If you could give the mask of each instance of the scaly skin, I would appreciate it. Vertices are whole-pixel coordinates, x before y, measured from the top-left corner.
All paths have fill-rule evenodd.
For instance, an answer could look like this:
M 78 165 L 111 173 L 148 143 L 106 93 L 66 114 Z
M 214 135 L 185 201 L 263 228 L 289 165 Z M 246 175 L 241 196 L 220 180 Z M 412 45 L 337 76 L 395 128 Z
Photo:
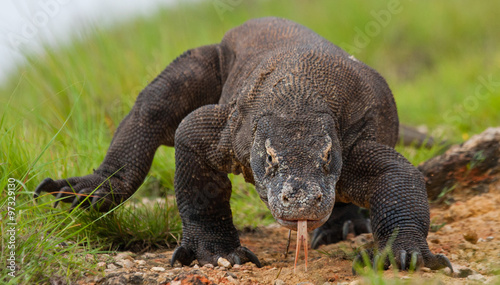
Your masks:
M 308 229 L 313 230 L 327 221 L 333 209 L 332 219 L 336 218 L 334 202 L 353 203 L 371 210 L 371 226 L 380 249 L 384 248 L 394 232 L 398 234 L 391 246 L 400 269 L 408 269 L 413 252 L 419 264 L 435 269 L 449 266 L 447 258 L 430 253 L 426 240 L 429 224 L 429 208 L 422 176 L 411 164 L 393 149 L 398 136 L 398 117 L 393 97 L 385 81 L 378 73 L 310 30 L 291 21 L 273 18 L 251 20 L 228 32 L 221 43 L 189 50 L 174 61 L 150 84 L 141 92 L 131 112 L 121 123 L 112 141 L 105 159 L 94 174 L 55 181 L 49 178 L 43 181 L 35 191 L 37 196 L 43 191 L 51 193 L 64 202 L 83 203 L 105 212 L 134 193 L 148 173 L 155 151 L 161 145 L 176 146 L 175 192 L 183 226 L 183 240 L 171 259 L 187 265 L 196 259 L 202 264 L 216 264 L 218 257 L 225 257 L 232 263 L 253 262 L 260 266 L 257 257 L 241 245 L 235 228 L 229 203 L 232 188 L 227 173 L 243 173 L 247 182 L 253 183 L 275 218 L 286 227 L 296 229 L 298 220 L 307 220 Z M 91 199 L 84 198 L 92 193 Z

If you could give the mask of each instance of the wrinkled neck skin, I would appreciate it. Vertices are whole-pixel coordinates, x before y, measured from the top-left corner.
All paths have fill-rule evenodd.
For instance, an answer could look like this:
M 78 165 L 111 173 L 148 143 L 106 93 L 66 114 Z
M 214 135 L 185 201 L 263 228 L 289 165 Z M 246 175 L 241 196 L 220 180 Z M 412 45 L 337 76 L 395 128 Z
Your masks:
M 308 231 L 320 226 L 327 221 L 332 211 L 335 200 L 335 186 L 339 178 L 342 165 L 341 149 L 334 120 L 329 114 L 323 113 L 296 112 L 290 113 L 279 112 L 281 113 L 264 115 L 257 120 L 250 157 L 250 164 L 253 172 L 256 188 L 261 198 L 271 211 L 275 219 L 282 225 L 290 229 L 297 230 L 297 220 L 307 220 Z

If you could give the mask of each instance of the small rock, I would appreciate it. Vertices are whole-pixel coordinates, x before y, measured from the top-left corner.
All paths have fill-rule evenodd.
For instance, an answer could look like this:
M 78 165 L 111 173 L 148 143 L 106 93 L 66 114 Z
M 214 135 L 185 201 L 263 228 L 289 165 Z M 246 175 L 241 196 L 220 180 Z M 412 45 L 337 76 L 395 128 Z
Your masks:
M 195 264 L 193 267 L 193 269 L 199 269 L 200 268 L 198 264 Z
M 475 281 L 478 281 L 482 282 L 486 281 L 486 278 L 481 274 L 473 274 L 468 276 L 467 275 L 467 279 Z
M 438 231 L 445 234 L 454 232 L 453 226 L 452 228 L 450 225 L 446 225 L 444 226 Z
M 104 268 L 102 267 L 106 267 L 106 263 L 104 262 L 98 262 L 97 265 L 97 267 Z
M 124 268 L 130 268 L 134 267 L 134 263 L 131 261 L 127 259 L 123 259 L 118 261 L 115 263 Z
M 109 278 L 102 284 L 105 285 L 125 285 L 127 284 L 127 280 L 125 276 L 114 276 Z
M 206 264 L 202 267 L 213 269 L 214 267 L 212 264 L 208 263 Z
M 132 252 L 122 252 L 118 253 L 115 257 L 115 260 L 119 261 L 120 260 L 127 259 L 131 259 Z
M 234 264 L 233 267 L 233 269 L 241 269 L 241 265 L 239 264 Z
M 451 272 L 450 268 L 447 267 L 442 269 L 443 274 L 448 275 L 446 276 L 451 276 L 452 272 Z M 456 272 L 455 273 L 456 275 Z
M 427 267 L 422 267 L 419 269 L 423 272 L 431 272 L 431 269 Z
M 236 279 L 238 278 L 234 273 L 230 272 L 226 272 L 225 276 L 227 276 L 225 277 L 229 276 Z
M 403 276 L 399 279 L 404 280 L 408 280 L 412 278 L 408 276 L 407 276 Z
M 472 231 L 467 231 L 463 236 L 465 240 L 473 244 L 477 244 L 478 240 L 478 234 L 476 232 Z
M 222 267 L 226 268 L 230 268 L 232 267 L 230 262 L 226 259 L 221 257 L 217 260 L 217 264 Z
M 491 241 L 495 238 L 492 236 L 488 236 L 486 239 L 486 241 Z
M 130 276 L 127 284 L 143 284 L 144 280 L 143 273 L 139 272 L 137 272 Z
M 302 282 L 296 284 L 298 285 L 313 285 L 315 284 L 307 281 L 306 282 Z
M 165 268 L 161 267 L 152 267 L 151 269 L 152 271 L 161 272 L 165 271 Z
M 461 268 L 457 270 L 457 276 L 460 278 L 464 278 L 474 274 L 473 270 L 469 268 Z
M 152 259 L 156 258 L 156 255 L 152 253 L 148 253 L 150 252 L 143 254 L 143 257 L 146 259 Z
M 135 260 L 134 262 L 139 265 L 141 266 L 146 265 L 146 261 L 144 260 Z
M 273 285 L 285 285 L 285 282 L 283 280 L 279 279 L 275 279 L 273 283 Z
M 240 284 L 238 280 L 230 276 L 229 276 L 225 278 L 227 279 L 227 280 L 234 284 Z
M 116 270 L 118 267 L 115 265 L 111 263 L 112 264 L 108 264 L 107 267 L 107 269 L 114 270 Z

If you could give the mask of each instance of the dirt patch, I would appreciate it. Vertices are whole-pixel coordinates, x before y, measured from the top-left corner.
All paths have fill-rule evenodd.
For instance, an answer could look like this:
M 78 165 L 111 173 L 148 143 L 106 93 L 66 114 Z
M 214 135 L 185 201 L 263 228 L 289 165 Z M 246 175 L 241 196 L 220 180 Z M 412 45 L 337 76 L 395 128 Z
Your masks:
M 167 250 L 139 255 L 127 252 L 113 256 L 103 255 L 99 264 L 104 272 L 104 276 L 89 276 L 77 283 L 82 284 L 244 284 L 358 284 L 369 283 L 362 277 L 352 275 L 351 268 L 353 251 L 358 247 L 371 241 L 371 235 L 362 235 L 337 244 L 320 247 L 320 250 L 309 250 L 308 272 L 304 272 L 304 258 L 300 257 L 296 273 L 294 273 L 294 261 L 295 235 L 293 234 L 287 257 L 285 251 L 289 231 L 275 224 L 267 227 L 241 233 L 241 243 L 253 251 L 261 260 L 263 268 L 256 268 L 254 264 L 237 265 L 231 268 L 207 266 L 201 267 L 195 263 L 189 267 L 170 267 L 169 263 L 173 250 Z M 490 186 L 488 192 L 480 195 L 458 189 L 449 194 L 453 204 L 431 205 L 431 217 L 433 232 L 429 233 L 428 242 L 432 252 L 445 254 L 454 266 L 455 274 L 450 274 L 448 269 L 435 271 L 424 268 L 415 273 L 387 271 L 382 274 L 384 278 L 402 279 L 410 283 L 451 284 L 467 284 L 500 283 L 500 265 L 500 182 Z

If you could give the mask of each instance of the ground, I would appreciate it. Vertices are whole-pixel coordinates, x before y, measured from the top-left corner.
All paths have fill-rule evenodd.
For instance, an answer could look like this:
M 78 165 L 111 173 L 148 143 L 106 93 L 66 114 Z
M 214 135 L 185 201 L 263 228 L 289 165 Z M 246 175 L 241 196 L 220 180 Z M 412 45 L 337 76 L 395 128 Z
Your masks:
M 347 241 L 322 247 L 318 250 L 309 250 L 308 272 L 304 272 L 304 260 L 302 254 L 299 260 L 296 274 L 294 271 L 294 260 L 295 238 L 293 233 L 287 257 L 284 255 L 289 231 L 276 224 L 251 230 L 244 230 L 241 234 L 241 243 L 253 251 L 261 260 L 263 267 L 258 269 L 251 263 L 230 268 L 207 266 L 201 267 L 195 263 L 188 267 L 182 267 L 178 265 L 173 268 L 169 265 L 173 249 L 150 252 L 140 254 L 128 252 L 99 256 L 99 267 L 103 270 L 103 274 L 91 274 L 76 283 L 83 284 L 270 284 L 362 284 L 374 283 L 373 278 L 395 279 L 407 284 L 500 284 L 500 261 L 500 181 L 490 185 L 487 193 L 478 193 L 470 188 L 457 188 L 439 203 L 431 203 L 431 213 L 432 229 L 427 239 L 432 252 L 445 254 L 451 261 L 455 270 L 451 275 L 448 269 L 436 271 L 423 268 L 415 273 L 387 271 L 380 277 L 367 277 L 353 276 L 351 272 L 352 257 L 355 249 L 370 242 L 373 238 L 368 234 L 356 237 L 349 237 Z

